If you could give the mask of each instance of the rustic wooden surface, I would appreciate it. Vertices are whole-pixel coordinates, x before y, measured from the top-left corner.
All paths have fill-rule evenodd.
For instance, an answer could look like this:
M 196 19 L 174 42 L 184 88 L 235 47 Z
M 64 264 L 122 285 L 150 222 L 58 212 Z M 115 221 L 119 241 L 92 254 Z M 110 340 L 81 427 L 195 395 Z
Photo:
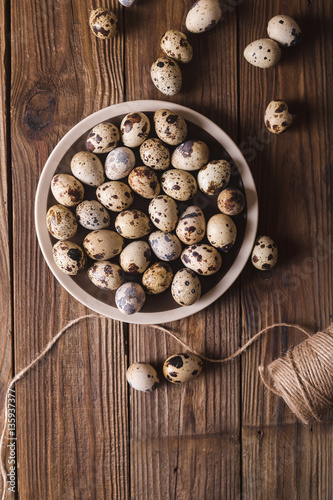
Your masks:
M 278 243 L 281 261 L 273 272 L 261 273 L 248 265 L 240 278 L 222 298 L 206 310 L 186 320 L 166 325 L 176 330 L 197 349 L 212 356 L 228 355 L 260 328 L 276 321 L 297 322 L 313 331 L 325 327 L 333 318 L 332 281 L 332 86 L 332 47 L 331 26 L 333 3 L 323 1 L 228 1 L 221 23 L 209 33 L 189 37 L 196 53 L 193 62 L 183 69 L 184 83 L 182 92 L 171 99 L 156 91 L 148 75 L 151 62 L 159 56 L 159 39 L 167 28 L 185 29 L 184 21 L 192 0 L 143 0 L 126 10 L 115 0 L 106 3 L 120 18 L 120 34 L 113 41 L 96 40 L 87 26 L 89 11 L 99 3 L 82 0 L 5 0 L 0 7 L 0 164 L 1 332 L 0 359 L 0 404 L 3 409 L 5 389 L 12 371 L 17 372 L 35 356 L 68 320 L 88 312 L 56 283 L 41 255 L 34 232 L 33 205 L 39 175 L 50 152 L 65 133 L 82 118 L 103 107 L 125 100 L 153 98 L 180 103 L 198 110 L 218 123 L 240 145 L 255 177 L 260 203 L 259 232 L 270 234 Z M 295 333 L 277 329 L 271 339 L 263 339 L 239 360 L 224 366 L 209 366 L 197 381 L 181 388 L 162 383 L 158 391 L 149 396 L 128 390 L 125 381 L 126 366 L 134 360 L 146 360 L 160 367 L 166 356 L 180 349 L 173 341 L 147 327 L 136 327 L 109 320 L 89 319 L 72 328 L 49 355 L 17 385 L 17 491 L 15 497 L 21 500 L 122 499 L 311 499 L 330 500 L 333 496 L 333 437 L 332 414 L 323 423 L 305 427 L 299 424 L 281 400 L 265 391 L 258 377 L 258 364 L 268 362 L 301 338 Z M 276 68 L 265 71 L 249 66 L 242 57 L 243 48 L 252 40 L 266 36 L 266 23 L 278 12 L 294 16 L 305 32 L 301 46 L 283 52 L 283 58 Z M 263 129 L 263 112 L 272 98 L 284 98 L 296 116 L 294 126 L 278 138 Z M 11 330 L 14 337 L 12 362 Z

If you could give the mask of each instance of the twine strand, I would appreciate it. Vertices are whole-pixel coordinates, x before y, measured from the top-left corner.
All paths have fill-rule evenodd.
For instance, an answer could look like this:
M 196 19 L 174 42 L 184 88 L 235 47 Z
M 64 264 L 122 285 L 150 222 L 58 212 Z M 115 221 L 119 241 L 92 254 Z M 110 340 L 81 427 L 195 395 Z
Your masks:
M 178 335 L 159 325 L 148 325 L 153 329 L 169 335 L 187 350 L 210 363 L 227 363 L 237 358 L 264 334 L 276 327 L 293 328 L 303 333 L 307 339 L 288 351 L 285 357 L 277 359 L 267 366 L 259 366 L 259 372 L 263 383 L 268 390 L 283 398 L 289 407 L 303 423 L 307 424 L 315 420 L 320 421 L 326 412 L 333 407 L 333 324 L 323 332 L 319 332 L 312 336 L 300 326 L 286 323 L 276 323 L 262 329 L 231 355 L 221 359 L 210 358 L 198 352 L 185 342 Z M 3 459 L 5 438 L 8 422 L 8 402 L 9 394 L 16 382 L 22 379 L 53 347 L 67 330 L 84 319 L 97 318 L 107 320 L 108 318 L 95 314 L 88 314 L 69 321 L 51 340 L 35 359 L 33 360 L 14 377 L 9 384 L 6 392 L 5 401 L 4 422 L 0 440 L 0 463 L 3 482 L 3 489 L 2 500 L 5 500 L 6 486 L 6 470 Z

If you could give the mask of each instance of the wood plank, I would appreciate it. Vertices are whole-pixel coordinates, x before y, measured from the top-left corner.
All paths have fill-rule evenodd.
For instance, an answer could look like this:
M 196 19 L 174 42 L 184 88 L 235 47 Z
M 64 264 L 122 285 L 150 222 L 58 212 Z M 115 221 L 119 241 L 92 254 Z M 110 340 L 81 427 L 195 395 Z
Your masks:
M 16 371 L 26 365 L 69 320 L 86 313 L 86 309 L 69 296 L 55 281 L 43 259 L 36 240 L 34 228 L 33 203 L 39 175 L 51 150 L 65 133 L 82 118 L 104 106 L 123 100 L 123 39 L 122 34 L 112 41 L 105 42 L 94 37 L 87 22 L 92 4 L 77 0 L 60 2 L 28 0 L 24 2 L 24 16 L 22 16 L 22 3 L 12 0 L 12 62 L 12 148 L 13 164 L 15 352 Z M 18 483 L 20 499 L 44 498 L 53 499 L 85 498 L 120 499 L 128 497 L 127 406 L 125 335 L 123 325 L 109 320 L 87 320 L 71 329 L 52 352 L 18 386 Z M 118 2 L 114 0 L 112 6 L 122 20 Z M 18 31 L 16 19 L 21 19 Z
M 174 386 L 165 381 L 161 368 L 165 359 L 170 355 L 182 350 L 178 344 L 148 327 L 130 327 L 129 344 L 129 362 L 148 361 L 158 368 L 162 385 L 155 393 L 146 395 L 130 391 L 130 439 L 131 499 L 201 499 L 240 498 L 240 363 L 236 362 L 227 366 L 207 366 L 204 374 L 194 382 L 182 387 Z M 224 22 L 211 32 L 197 36 L 188 36 L 195 52 L 193 62 L 182 68 L 183 78 L 183 90 L 172 98 L 163 95 L 155 88 L 150 78 L 150 66 L 160 55 L 159 41 L 167 29 L 185 29 L 185 16 L 192 2 L 175 2 L 167 0 L 164 5 L 162 16 L 159 2 L 141 2 L 125 12 L 126 48 L 125 54 L 126 94 L 127 99 L 158 99 L 183 104 L 201 112 L 215 121 L 227 131 L 233 138 L 237 140 L 237 73 L 236 12 L 226 13 Z M 224 297 L 206 310 L 182 321 L 168 324 L 168 328 L 181 332 L 182 338 L 201 352 L 207 352 L 213 356 L 231 353 L 239 344 L 240 332 L 239 285 L 235 284 Z M 149 25 L 149 31 L 144 20 L 153 20 Z M 226 45 L 228 49 L 221 52 L 220 47 Z
M 332 319 L 332 172 L 329 146 L 331 137 L 332 121 L 330 110 L 332 106 L 331 78 L 332 42 L 327 22 L 332 16 L 332 6 L 325 2 L 289 2 L 282 0 L 273 3 L 262 0 L 258 2 L 243 2 L 239 9 L 240 114 L 241 139 L 248 154 L 256 157 L 250 163 L 256 181 L 260 203 L 259 233 L 270 235 L 278 244 L 280 255 L 279 265 L 272 272 L 260 273 L 249 265 L 242 278 L 243 342 L 261 328 L 271 323 L 281 321 L 300 324 L 313 331 L 326 327 Z M 301 335 L 278 328 L 272 336 L 251 347 L 242 361 L 242 404 L 243 496 L 247 499 L 320 498 L 331 499 L 333 487 L 331 471 L 333 425 L 330 417 L 321 425 L 301 426 L 281 399 L 267 392 L 259 380 L 257 367 L 264 362 L 269 362 L 290 346 L 304 339 Z M 294 49 L 284 49 L 281 61 L 276 68 L 264 71 L 251 66 L 243 59 L 242 52 L 246 45 L 255 39 L 266 36 L 266 26 L 270 18 L 279 13 L 289 15 L 298 21 L 304 33 L 302 45 Z M 286 100 L 296 118 L 294 124 L 286 133 L 276 137 L 263 132 L 263 117 L 266 106 L 273 98 Z
M 1 339 L 0 350 L 0 426 L 2 427 L 4 420 L 4 411 L 6 390 L 9 382 L 12 377 L 13 368 L 12 363 L 12 285 L 10 255 L 10 238 L 9 219 L 11 215 L 10 198 L 10 180 L 7 175 L 10 170 L 8 151 L 8 117 L 9 110 L 8 89 L 9 59 L 10 55 L 9 51 L 8 36 L 9 29 L 8 22 L 8 3 L 2 2 L 0 6 L 0 25 L 2 28 L 0 34 L 0 142 L 1 146 L 0 151 L 0 253 L 1 257 L 0 276 L 0 302 L 1 306 L 0 311 L 0 335 Z M 2 495 L 3 487 L 1 478 L 0 494 Z M 8 493 L 6 498 L 10 498 L 14 495 Z M 6 462 L 9 457 L 6 452 Z

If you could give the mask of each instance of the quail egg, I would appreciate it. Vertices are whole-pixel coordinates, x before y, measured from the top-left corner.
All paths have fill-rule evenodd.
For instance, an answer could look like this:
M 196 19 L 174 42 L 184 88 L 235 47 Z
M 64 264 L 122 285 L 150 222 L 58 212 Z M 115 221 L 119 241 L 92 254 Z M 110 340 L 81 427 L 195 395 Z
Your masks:
M 74 215 L 69 208 L 62 205 L 55 205 L 50 207 L 47 213 L 46 218 L 46 222 L 48 230 L 53 237 L 59 240 L 63 241 L 72 238 L 76 234 L 78 225 L 76 219 Z
M 222 259 L 220 253 L 213 247 L 209 245 L 205 244 L 198 244 L 187 247 L 182 253 L 181 256 L 181 260 L 186 267 L 192 270 L 201 275 L 208 276 L 216 273 L 220 268 L 222 264 Z
M 107 153 L 116 148 L 120 140 L 120 134 L 118 128 L 112 123 L 105 122 L 97 125 L 90 131 L 87 137 L 86 144 L 86 149 L 90 152 L 99 154 L 103 153 Z
M 219 249 L 224 252 L 228 252 L 233 246 L 236 240 L 237 234 L 237 229 L 233 221 L 229 216 L 222 214 L 216 214 L 210 218 L 207 224 L 207 238 L 210 244 L 214 247 Z
M 102 229 L 104 230 L 97 230 L 87 234 L 83 241 L 83 246 L 88 256 L 92 259 L 97 261 L 101 261 L 108 260 L 114 257 L 120 253 L 123 248 L 124 244 L 124 239 L 118 234 L 114 231 L 108 230 Z
M 279 134 L 281 133 L 292 124 L 292 115 L 288 112 L 288 108 L 287 104 L 283 101 L 278 100 L 276 101 L 271 101 L 266 110 L 264 119 L 265 125 L 269 131 L 275 134 Z
M 184 243 L 188 245 L 192 245 L 200 242 L 204 238 L 206 226 L 205 222 L 205 218 L 203 213 L 201 209 L 197 206 L 189 206 L 182 214 L 179 219 L 176 230 L 176 233 L 179 239 Z
M 128 282 L 121 285 L 117 290 L 115 296 L 115 300 L 117 308 L 124 314 L 129 315 L 133 314 L 140 311 L 143 306 L 145 302 L 146 296 L 144 291 L 141 285 L 135 282 Z
M 139 1 L 137 0 L 118 0 L 120 4 L 121 4 L 125 7 L 130 7 L 137 3 Z
M 144 241 L 134 241 L 129 244 L 125 246 L 120 255 L 119 262 L 120 260 L 120 265 L 125 272 L 132 275 L 137 275 L 142 273 L 146 270 L 150 263 L 151 259 L 151 251 L 150 247 L 148 243 Z
M 93 32 L 98 38 L 105 39 L 109 39 L 115 36 L 117 32 L 118 20 L 115 14 L 109 10 L 101 7 L 99 7 L 91 12 L 89 20 L 90 27 Z
M 96 191 L 96 195 L 99 201 L 108 209 L 115 212 L 120 212 L 128 208 L 132 205 L 134 199 L 134 195 L 132 191 L 128 185 L 120 181 L 110 181 L 99 186 Z
M 85 254 L 82 248 L 78 245 L 70 241 L 58 241 L 53 247 L 52 252 L 55 263 L 60 270 L 66 274 L 71 275 L 76 275 L 85 267 L 87 262 Z
M 178 209 L 177 204 L 175 200 L 166 195 L 160 195 L 151 200 L 148 208 L 148 212 L 152 222 L 158 229 L 162 231 L 169 232 L 174 230 L 177 224 L 178 218 Z
M 254 248 L 252 254 L 251 259 L 252 263 L 257 269 L 262 270 L 268 270 L 272 268 L 277 264 L 278 256 L 278 250 L 276 245 L 270 237 L 266 236 L 261 236 L 256 239 Z
M 79 204 L 76 208 L 76 215 L 77 219 L 81 226 L 87 229 L 92 230 L 104 229 L 110 225 L 110 217 L 107 211 L 98 201 L 94 200 L 90 201 L 86 200 Z
M 209 158 L 209 148 L 204 142 L 196 140 L 188 140 L 178 146 L 175 150 L 172 155 L 171 162 L 173 167 L 179 169 L 189 171 L 193 171 L 198 170 L 202 167 L 208 162 Z
M 126 115 L 123 119 L 120 127 L 123 144 L 128 147 L 134 148 L 141 145 L 147 138 L 149 134 L 150 130 L 150 122 L 148 118 L 144 113 L 140 112 L 135 112 Z
M 148 216 L 144 213 L 138 210 L 134 209 L 129 209 L 121 212 L 117 217 L 115 221 L 115 227 L 118 233 L 125 238 L 130 239 L 138 239 L 143 237 L 147 235 L 152 229 L 152 225 Z
M 175 30 L 169 30 L 162 37 L 160 46 L 165 55 L 170 58 L 174 59 L 179 62 L 184 63 L 189 63 L 192 59 L 193 55 L 193 51 L 192 47 L 189 43 L 185 34 L 179 31 Z
M 135 156 L 132 150 L 126 147 L 117 147 L 109 153 L 106 159 L 105 164 L 105 174 L 108 179 L 113 180 L 119 180 L 127 176 L 135 166 Z
M 105 179 L 103 166 L 99 158 L 94 154 L 86 151 L 82 151 L 75 154 L 72 159 L 70 164 L 71 170 L 73 175 L 83 183 L 92 186 L 96 187 L 103 183 Z
M 158 59 L 152 64 L 151 69 L 151 77 L 154 84 L 159 91 L 166 95 L 172 96 L 176 94 L 180 91 L 182 83 L 182 76 L 181 71 L 177 63 L 169 58 L 163 57 Z
M 281 57 L 281 50 L 277 43 L 270 39 L 260 39 L 251 43 L 245 48 L 244 52 L 244 56 L 247 61 L 251 64 L 260 68 L 266 69 L 275 66 L 279 61 Z
M 157 389 L 159 384 L 159 381 L 156 370 L 149 364 L 144 362 L 137 362 L 132 364 L 131 364 L 127 371 L 126 376 L 128 384 L 134 389 L 138 391 L 145 392 L 151 392 Z
M 147 140 L 141 145 L 140 150 L 140 155 L 142 160 L 145 165 L 150 167 L 155 170 L 165 170 L 169 167 L 170 161 L 170 156 L 169 151 L 163 144 L 160 139 L 152 138 Z
M 124 274 L 121 268 L 116 264 L 109 261 L 100 261 L 94 263 L 88 270 L 88 276 L 94 285 L 100 289 L 107 290 L 109 291 L 118 289 L 120 285 L 124 282 Z
M 180 256 L 182 250 L 182 246 L 177 236 L 173 234 L 160 231 L 155 231 L 149 235 L 149 243 L 154 253 L 160 260 L 169 262 L 175 260 Z
M 220 211 L 224 214 L 232 216 L 237 215 L 242 212 L 245 206 L 245 198 L 242 192 L 235 188 L 227 188 L 221 191 L 217 199 L 217 204 Z
M 164 142 L 170 145 L 177 145 L 183 142 L 187 135 L 187 125 L 185 120 L 177 113 L 170 110 L 165 109 L 161 109 L 155 112 L 154 117 L 155 130 L 158 137 Z
M 283 46 L 288 47 L 296 45 L 299 41 L 301 33 L 300 27 L 298 25 L 291 17 L 283 15 L 277 15 L 270 20 L 268 24 L 267 30 L 269 38 L 274 40 Z
M 140 166 L 133 169 L 129 175 L 128 179 L 128 183 L 134 192 L 147 199 L 151 199 L 158 195 L 160 191 L 161 187 L 156 174 L 152 169 L 146 166 Z
M 171 289 L 171 293 L 173 298 L 179 305 L 186 306 L 192 305 L 194 303 L 200 298 L 201 294 L 201 284 L 199 278 L 195 272 L 190 269 L 182 268 L 176 273 L 172 282 Z
M 147 294 L 152 295 L 156 295 L 161 293 L 168 289 L 171 284 L 173 277 L 173 272 L 171 267 L 168 263 L 164 262 L 156 262 L 144 272 L 142 279 L 142 283 Z
M 197 184 L 195 179 L 192 174 L 186 171 L 177 169 L 172 169 L 163 173 L 161 179 L 161 183 L 163 191 L 169 196 L 174 199 L 180 201 L 186 201 L 190 199 L 194 196 L 197 191 Z
M 195 33 L 200 33 L 205 32 L 213 28 L 217 24 L 220 19 L 222 11 L 219 0 L 197 0 L 193 5 L 189 11 L 186 18 L 186 27 L 190 32 Z
M 193 354 L 189 353 L 180 353 L 171 356 L 164 362 L 163 369 L 163 373 L 166 379 L 171 382 L 177 384 L 185 383 L 190 381 L 196 377 L 202 372 L 203 362 L 199 357 Z
M 230 164 L 225 160 L 213 160 L 199 170 L 197 178 L 198 185 L 200 190 L 204 193 L 209 196 L 213 196 L 218 194 L 220 190 L 226 188 L 230 180 L 231 171 L 230 170 Z
M 56 174 L 53 178 L 51 182 L 51 190 L 54 197 L 56 201 L 62 205 L 69 207 L 74 206 L 78 204 L 83 200 L 84 194 L 84 190 L 83 186 L 80 181 L 76 179 L 72 176 L 67 174 Z

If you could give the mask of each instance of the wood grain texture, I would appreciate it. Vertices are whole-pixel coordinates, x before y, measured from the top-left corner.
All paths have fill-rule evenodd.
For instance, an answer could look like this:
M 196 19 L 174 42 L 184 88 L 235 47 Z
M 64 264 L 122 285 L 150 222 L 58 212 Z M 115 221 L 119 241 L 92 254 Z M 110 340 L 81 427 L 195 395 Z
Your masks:
M 240 363 L 236 362 L 228 366 L 207 366 L 205 373 L 193 383 L 179 387 L 166 382 L 161 371 L 163 363 L 167 357 L 180 349 L 178 344 L 148 327 L 130 327 L 129 342 L 129 362 L 147 361 L 158 367 L 161 384 L 159 390 L 149 395 L 130 391 L 130 443 L 131 499 L 232 499 L 240 498 Z M 150 66 L 161 54 L 159 40 L 167 29 L 185 29 L 184 20 L 192 1 L 176 2 L 167 0 L 162 10 L 159 2 L 148 1 L 139 3 L 132 9 L 125 12 L 126 49 L 125 53 L 126 99 L 158 99 L 183 104 L 199 111 L 215 121 L 237 140 L 237 66 L 233 63 L 237 59 L 236 12 L 228 13 L 223 23 L 210 32 L 199 36 L 188 36 L 194 50 L 194 59 L 190 64 L 182 66 L 183 86 L 179 94 L 171 98 L 160 93 L 154 86 L 150 77 Z M 197 350 L 216 356 L 233 352 L 239 344 L 240 327 L 239 288 L 237 282 L 222 299 L 204 311 L 188 319 L 166 325 L 177 332 Z M 150 25 L 148 34 L 144 19 L 157 19 Z M 227 43 L 229 50 L 221 52 L 218 48 Z
M 243 342 L 259 329 L 273 322 L 281 321 L 301 324 L 314 332 L 328 325 L 332 320 L 332 160 L 330 156 L 332 92 L 328 89 L 332 68 L 327 61 L 332 59 L 332 40 L 327 23 L 332 17 L 332 6 L 325 2 L 243 2 L 239 10 L 240 26 L 247 24 L 247 30 L 239 30 L 240 48 L 239 60 L 240 74 L 240 115 L 241 139 L 244 143 L 257 186 L 260 204 L 259 234 L 268 234 L 277 242 L 280 255 L 279 264 L 272 272 L 258 273 L 249 265 L 242 278 Z M 276 329 L 273 334 L 249 350 L 242 360 L 243 494 L 245 499 L 332 498 L 333 483 L 326 466 L 332 458 L 332 447 L 326 440 L 332 440 L 333 427 L 330 415 L 322 425 L 301 426 L 281 399 L 267 392 L 259 380 L 257 365 L 273 360 L 290 346 L 304 339 L 297 333 L 284 329 Z M 302 43 L 293 50 L 283 49 L 282 59 L 277 67 L 264 71 L 250 66 L 242 57 L 242 50 L 251 41 L 264 36 L 268 20 L 279 12 L 289 15 L 298 21 L 304 33 Z M 283 99 L 288 103 L 291 113 L 295 115 L 294 124 L 284 135 L 274 136 L 263 130 L 263 117 L 266 106 L 272 99 Z
M 86 309 L 70 297 L 55 281 L 43 259 L 37 244 L 34 227 L 33 204 L 39 175 L 49 154 L 58 141 L 73 125 L 92 112 L 123 99 L 123 37 L 104 43 L 91 33 L 87 22 L 92 5 L 88 2 L 63 0 L 59 2 L 27 0 L 24 4 L 24 17 L 21 2 L 12 0 L 12 136 L 14 220 L 14 302 L 16 371 L 26 365 L 68 320 L 86 313 Z M 18 384 L 17 388 L 18 463 L 18 483 L 19 497 L 23 499 L 112 499 L 126 498 L 128 490 L 127 407 L 125 336 L 123 325 L 111 321 L 88 320 L 72 328 L 60 342 L 57 348 Z M 114 1 L 113 6 L 122 21 L 118 2 Z M 16 19 L 22 20 L 19 28 Z

